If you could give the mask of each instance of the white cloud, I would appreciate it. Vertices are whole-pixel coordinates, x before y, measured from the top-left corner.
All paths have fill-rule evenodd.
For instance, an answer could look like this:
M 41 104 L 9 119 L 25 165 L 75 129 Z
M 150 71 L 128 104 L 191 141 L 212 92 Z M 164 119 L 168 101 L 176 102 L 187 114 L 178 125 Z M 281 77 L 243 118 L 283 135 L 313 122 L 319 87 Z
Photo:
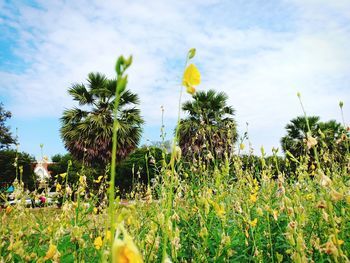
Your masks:
M 140 95 L 142 112 L 148 125 L 160 125 L 160 104 L 165 106 L 168 123 L 176 120 L 180 78 L 185 55 L 189 48 L 196 47 L 198 52 L 195 61 L 202 73 L 202 84 L 198 89 L 213 88 L 227 93 L 236 111 L 240 131 L 245 131 L 245 123 L 249 121 L 250 137 L 257 148 L 263 143 L 268 149 L 278 145 L 285 124 L 292 118 L 302 113 L 295 92 L 300 91 L 309 114 L 316 114 L 326 119 L 338 117 L 338 100 L 343 99 L 346 106 L 350 97 L 348 72 L 350 68 L 350 51 L 346 46 L 350 41 L 349 16 L 350 4 L 346 1 L 331 4 L 327 1 L 319 5 L 312 1 L 285 1 L 284 3 L 299 12 L 285 17 L 291 21 L 273 21 L 288 24 L 289 31 L 275 30 L 259 23 L 268 15 L 259 13 L 260 6 L 244 6 L 244 13 L 252 17 L 242 17 L 245 22 L 256 23 L 253 27 L 233 26 L 241 17 L 231 17 L 229 12 L 224 12 L 220 24 L 211 22 L 216 21 L 216 13 L 210 13 L 221 4 L 217 1 L 196 1 L 189 5 L 184 1 L 109 1 L 88 3 L 84 1 L 54 2 L 41 1 L 39 9 L 22 5 L 1 11 L 7 18 L 5 23 L 20 32 L 15 52 L 31 65 L 23 72 L 14 73 L 0 72 L 0 90 L 10 96 L 14 102 L 12 109 L 14 116 L 60 116 L 64 108 L 73 105 L 66 91 L 72 83 L 83 82 L 90 71 L 104 72 L 110 77 L 114 77 L 114 64 L 117 56 L 133 54 L 134 62 L 129 72 L 129 87 Z M 228 1 L 224 6 L 231 5 L 233 9 L 241 8 L 239 2 Z M 277 7 L 270 13 L 277 14 L 284 11 Z M 17 7 L 19 15 L 13 14 Z M 191 98 L 186 94 L 184 99 Z

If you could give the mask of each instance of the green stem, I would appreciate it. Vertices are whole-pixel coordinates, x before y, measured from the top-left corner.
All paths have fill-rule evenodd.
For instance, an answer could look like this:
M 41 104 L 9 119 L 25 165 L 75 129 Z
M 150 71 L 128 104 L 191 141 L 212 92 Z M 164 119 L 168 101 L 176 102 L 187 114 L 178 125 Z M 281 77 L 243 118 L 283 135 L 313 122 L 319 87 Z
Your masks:
M 150 177 L 148 163 L 148 154 L 146 154 L 145 157 L 146 170 L 147 174 L 147 192 L 149 188 L 150 190 Z
M 339 245 L 337 229 L 336 223 L 334 217 L 334 211 L 332 203 L 328 194 L 327 198 L 328 196 L 326 203 L 327 201 L 327 206 L 329 211 L 330 219 L 334 234 L 336 246 L 339 252 L 340 258 L 342 259 L 341 257 L 343 253 L 342 252 L 340 245 Z M 338 262 L 338 258 L 334 255 L 335 262 Z
M 69 160 L 67 170 L 65 178 L 65 182 L 64 193 L 62 204 L 63 206 L 64 202 L 65 204 L 67 192 L 68 178 L 70 168 L 71 164 Z
M 109 192 L 109 214 L 110 220 L 111 242 L 111 250 L 113 244 L 115 232 L 115 226 L 114 222 L 115 216 L 115 182 L 116 164 L 117 142 L 117 135 L 118 125 L 117 114 L 121 95 L 116 88 L 116 97 L 114 105 L 114 114 L 113 129 L 112 148 L 111 169 L 111 174 Z
M 178 109 L 178 115 L 177 124 L 175 132 L 175 136 L 173 141 L 172 148 L 170 163 L 171 171 L 171 176 L 169 184 L 169 188 L 167 190 L 166 214 L 165 219 L 165 224 L 163 227 L 163 233 L 164 237 L 162 249 L 162 262 L 166 262 L 165 261 L 167 257 L 167 246 L 169 238 L 166 227 L 167 229 L 168 220 L 170 217 L 171 212 L 172 208 L 173 198 L 173 186 L 175 174 L 175 161 L 176 147 L 178 142 L 179 130 L 180 123 L 181 109 L 181 102 L 183 89 L 183 85 L 181 84 Z M 186 60 L 184 70 L 186 69 L 189 59 L 189 53 L 186 58 Z
M 347 128 L 345 122 L 344 115 L 342 107 L 340 107 L 342 119 L 343 125 L 345 129 Z M 346 143 L 347 155 L 349 155 L 349 139 L 347 134 L 347 130 L 346 133 Z
M 312 135 L 308 119 L 307 115 L 302 102 L 299 93 L 298 95 L 299 101 L 301 105 L 304 115 L 306 122 L 307 128 L 310 135 L 310 136 Z M 319 160 L 317 151 L 315 146 L 312 146 L 313 150 L 317 165 L 318 169 L 322 169 L 321 168 Z
M 266 213 L 267 215 L 268 228 L 269 234 L 270 250 L 272 263 L 274 263 L 274 254 L 273 247 L 271 231 L 270 221 L 270 217 L 269 213 Z
M 79 220 L 80 204 L 80 191 L 79 193 L 80 187 L 78 187 L 77 195 L 78 193 L 77 200 L 77 206 L 75 210 L 76 214 L 75 221 L 75 226 L 78 225 Z

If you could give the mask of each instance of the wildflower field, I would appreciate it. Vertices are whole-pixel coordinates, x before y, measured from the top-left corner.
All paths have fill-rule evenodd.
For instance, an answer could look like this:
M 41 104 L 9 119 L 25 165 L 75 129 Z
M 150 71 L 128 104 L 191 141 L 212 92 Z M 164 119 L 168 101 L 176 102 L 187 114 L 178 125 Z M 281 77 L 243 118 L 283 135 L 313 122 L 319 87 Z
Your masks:
M 349 262 L 350 250 L 350 163 L 348 130 L 334 144 L 342 146 L 342 153 L 325 142 L 326 135 L 312 133 L 308 123 L 308 132 L 302 142 L 306 153 L 297 157 L 288 151 L 282 161 L 276 150 L 269 158 L 262 147 L 260 157 L 253 156 L 247 133 L 239 139 L 227 135 L 221 153 L 210 150 L 214 142 L 204 136 L 201 149 L 185 154 L 178 144 L 182 125 L 177 125 L 171 150 L 168 155 L 165 148 L 154 181 L 141 185 L 135 185 L 125 199 L 121 199 L 119 190 L 114 184 L 119 175 L 115 172 L 118 135 L 118 122 L 114 120 L 112 162 L 93 183 L 95 188 L 89 189 L 86 179 L 84 165 L 79 172 L 79 179 L 73 184 L 69 183 L 70 169 L 55 178 L 59 207 L 46 205 L 41 208 L 28 208 L 24 199 L 29 194 L 36 200 L 39 195 L 36 191 L 29 193 L 24 189 L 20 178 L 15 183 L 15 197 L 17 201 L 13 206 L 7 205 L 0 212 L 1 221 L 0 262 L 294 262 Z M 127 60 L 121 57 L 116 65 L 117 79 L 115 109 L 118 109 L 120 95 L 124 92 L 127 80 L 125 72 L 131 63 L 131 58 Z M 200 74 L 194 64 L 186 65 L 182 85 L 193 96 L 200 81 Z M 195 56 L 195 50 L 191 49 L 187 57 L 187 63 Z M 248 148 L 248 154 L 243 157 L 242 150 Z

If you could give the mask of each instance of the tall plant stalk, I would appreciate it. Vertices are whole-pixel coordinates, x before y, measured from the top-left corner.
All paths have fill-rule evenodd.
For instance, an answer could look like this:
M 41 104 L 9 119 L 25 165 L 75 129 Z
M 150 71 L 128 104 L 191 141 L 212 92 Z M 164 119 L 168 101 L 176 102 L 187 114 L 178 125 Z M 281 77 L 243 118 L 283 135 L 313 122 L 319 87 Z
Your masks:
M 301 106 L 303 111 L 306 122 L 307 127 L 309 135 L 310 136 L 312 136 L 311 129 L 310 127 L 308 118 L 302 102 L 300 93 L 298 91 L 297 95 Z M 320 171 L 321 168 L 318 156 L 318 154 L 317 150 L 315 146 L 312 146 L 312 147 L 314 154 L 317 165 L 317 167 Z
M 125 90 L 127 83 L 127 75 L 124 76 L 124 73 L 129 66 L 132 64 L 132 59 L 131 55 L 127 60 L 122 56 L 120 56 L 117 61 L 116 66 L 117 79 L 115 97 L 113 113 L 114 118 L 113 123 L 112 149 L 111 166 L 111 174 L 109 188 L 109 224 L 110 228 L 111 236 L 114 237 L 116 228 L 115 221 L 115 211 L 116 207 L 115 202 L 115 188 L 116 168 L 117 142 L 117 138 L 118 140 L 117 134 L 119 126 L 118 120 L 117 118 L 120 101 L 122 95 Z M 111 252 L 112 250 L 114 238 L 111 238 L 110 244 Z
M 181 104 L 183 89 L 183 83 L 181 83 L 180 95 L 179 96 L 178 112 L 177 125 L 175 131 L 175 135 L 173 140 L 170 160 L 170 164 L 171 174 L 169 182 L 167 177 L 166 180 L 167 181 L 166 188 L 166 208 L 165 219 L 163 229 L 162 255 L 162 262 L 165 262 L 168 257 L 167 252 L 167 248 L 169 239 L 168 226 L 168 222 L 171 216 L 171 212 L 173 207 L 173 198 L 174 192 L 173 194 L 174 184 L 174 178 L 176 175 L 175 168 L 175 164 L 176 158 L 180 158 L 177 148 L 179 140 L 179 132 L 181 113 Z M 187 55 L 184 67 L 184 72 L 190 59 L 194 57 L 195 53 L 195 49 L 190 49 Z

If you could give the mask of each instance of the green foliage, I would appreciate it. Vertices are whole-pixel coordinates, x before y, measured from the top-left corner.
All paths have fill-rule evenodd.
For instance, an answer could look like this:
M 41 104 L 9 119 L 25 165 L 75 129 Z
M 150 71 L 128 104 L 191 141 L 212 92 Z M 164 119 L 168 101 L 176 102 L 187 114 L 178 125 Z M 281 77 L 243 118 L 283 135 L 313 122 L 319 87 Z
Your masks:
M 201 159 L 210 153 L 217 159 L 222 159 L 225 153 L 230 153 L 234 144 L 237 139 L 236 123 L 233 117 L 234 115 L 234 110 L 231 106 L 227 106 L 227 102 L 228 98 L 226 94 L 222 92 L 215 92 L 213 89 L 208 91 L 198 91 L 193 97 L 194 101 L 188 101 L 183 104 L 182 108 L 188 115 L 188 117 L 180 121 L 179 138 L 179 145 L 185 158 L 190 160 L 194 157 L 201 156 Z
M 315 116 L 308 117 L 308 121 L 311 133 L 309 135 L 307 124 L 305 117 L 298 117 L 291 120 L 289 124 L 286 125 L 287 134 L 281 139 L 282 150 L 286 153 L 287 158 L 290 163 L 290 169 L 294 173 L 299 165 L 298 162 L 306 158 L 309 167 L 316 166 L 317 159 L 316 161 L 314 148 L 320 157 L 319 161 L 323 163 L 327 167 L 331 166 L 333 161 L 346 165 L 347 160 L 346 155 L 348 154 L 347 149 L 347 144 L 349 140 L 349 136 L 342 124 L 332 120 L 325 122 L 321 122 L 319 117 Z M 313 140 L 317 144 L 310 147 L 310 141 Z
M 285 157 L 279 156 L 273 156 L 261 157 L 254 155 L 244 155 L 240 156 L 240 161 L 242 165 L 242 169 L 247 172 L 249 172 L 254 175 L 254 177 L 258 179 L 258 180 L 262 179 L 260 177 L 261 171 L 263 171 L 265 167 L 268 167 L 271 172 L 271 176 L 272 175 L 277 178 L 278 174 L 282 172 L 286 172 L 287 167 L 286 166 L 286 162 Z M 231 165 L 234 166 L 234 164 Z
M 120 100 L 117 117 L 119 127 L 117 134 L 118 138 L 117 153 L 117 160 L 120 161 L 136 148 L 140 140 L 142 131 L 141 126 L 144 122 L 137 107 L 139 100 L 138 96 L 130 91 L 125 89 L 127 78 L 123 83 L 119 83 L 114 79 L 107 79 L 105 75 L 98 73 L 90 73 L 87 80 L 89 84 L 74 84 L 68 91 L 74 100 L 78 102 L 81 108 L 76 107 L 65 111 L 61 120 L 62 124 L 61 133 L 65 146 L 76 159 L 82 161 L 83 159 L 85 164 L 103 167 L 111 161 L 113 118 L 116 84 L 123 89 Z M 129 63 L 129 60 L 122 62 Z
M 116 183 L 124 193 L 126 192 L 130 192 L 135 184 L 138 183 L 146 185 L 151 184 L 151 180 L 158 174 L 162 166 L 163 154 L 161 149 L 156 147 L 144 147 L 136 150 L 132 153 L 123 161 L 117 165 L 116 173 L 117 175 L 116 179 Z
M 0 103 L 0 149 L 4 148 L 8 148 L 9 146 L 10 145 L 15 143 L 15 139 L 13 138 L 9 128 L 5 125 L 5 121 L 10 118 L 11 118 L 11 112 L 5 110 L 2 103 Z
M 131 192 L 133 185 L 140 184 L 148 185 L 150 179 L 153 179 L 157 173 L 158 174 L 162 164 L 163 156 L 162 149 L 155 147 L 149 147 L 145 146 L 137 149 L 124 160 L 117 165 L 116 172 L 117 173 L 116 184 L 124 195 Z M 51 157 L 53 163 L 48 166 L 48 169 L 52 176 L 52 181 L 57 180 L 61 185 L 66 180 L 59 175 L 66 173 L 69 166 L 68 176 L 68 183 L 73 186 L 79 179 L 79 175 L 85 175 L 87 178 L 87 184 L 90 189 L 96 188 L 96 183 L 92 182 L 98 179 L 99 176 L 104 175 L 104 170 L 97 166 L 83 167 L 82 163 L 74 158 L 71 154 L 62 155 L 58 154 Z M 70 167 L 68 162 L 71 162 Z
M 59 155 L 61 154 L 57 154 L 51 157 L 53 163 L 48 166 L 48 170 L 50 171 L 53 181 L 56 177 L 59 183 L 64 183 L 65 179 L 58 175 L 68 172 L 68 183 L 71 185 L 75 184 L 79 180 L 79 176 L 81 175 L 83 169 L 83 173 L 87 178 L 87 184 L 91 187 L 95 186 L 92 181 L 98 178 L 98 176 L 103 175 L 103 171 L 100 167 L 96 167 L 92 166 L 83 168 L 83 164 L 72 156 L 71 154 Z M 71 163 L 71 165 L 68 164 Z M 69 171 L 68 169 L 69 166 Z
M 18 153 L 14 150 L 0 150 L 0 182 L 8 185 L 12 184 L 16 177 L 16 168 L 17 170 L 17 178 L 19 181 L 21 176 L 24 184 L 25 188 L 33 190 L 35 186 L 35 176 L 33 172 L 33 163 L 35 162 L 35 158 L 26 153 L 22 152 Z M 21 175 L 21 168 L 19 167 L 23 167 L 22 177 Z M 17 161 L 15 160 L 17 155 Z

